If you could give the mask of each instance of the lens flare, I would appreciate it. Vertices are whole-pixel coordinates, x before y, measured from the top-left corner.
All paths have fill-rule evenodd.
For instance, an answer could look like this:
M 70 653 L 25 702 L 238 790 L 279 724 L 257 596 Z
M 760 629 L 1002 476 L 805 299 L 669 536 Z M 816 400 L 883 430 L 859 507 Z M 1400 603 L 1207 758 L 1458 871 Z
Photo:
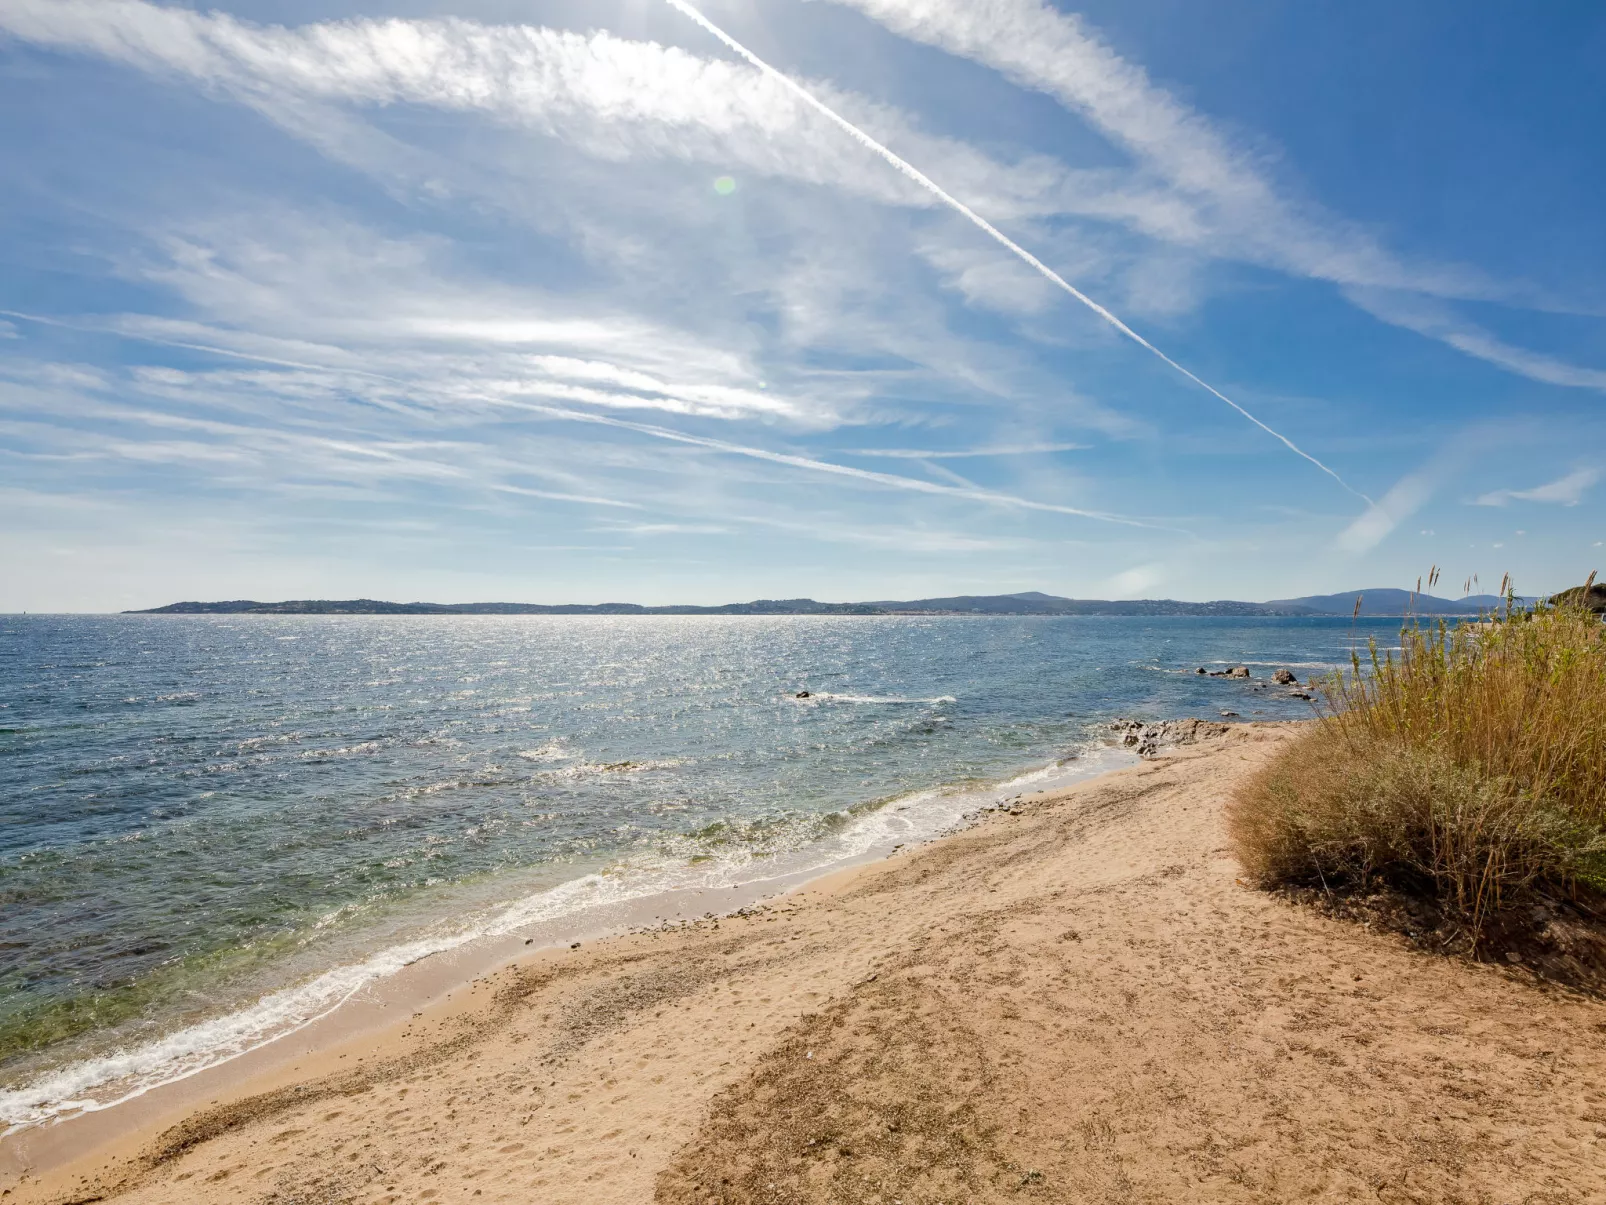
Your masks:
M 713 186 L 715 191 L 722 196 L 728 196 L 736 191 L 737 184 L 734 178 L 730 176 L 721 176 L 714 181 Z

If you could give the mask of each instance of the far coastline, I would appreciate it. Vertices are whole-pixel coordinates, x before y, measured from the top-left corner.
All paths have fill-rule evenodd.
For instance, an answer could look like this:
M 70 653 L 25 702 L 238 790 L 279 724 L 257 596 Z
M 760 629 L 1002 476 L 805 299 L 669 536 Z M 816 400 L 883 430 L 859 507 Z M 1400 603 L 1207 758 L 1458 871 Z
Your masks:
M 653 606 L 621 602 L 582 604 L 392 602 L 372 599 L 259 601 L 253 600 L 185 601 L 122 613 L 154 615 L 214 614 L 335 615 L 795 615 L 1096 616 L 1345 617 L 1476 616 L 1495 611 L 1509 601 L 1500 595 L 1480 594 L 1454 600 L 1393 588 L 1366 589 L 1259 602 L 1231 600 L 1185 601 L 1170 599 L 1074 599 L 1034 591 L 995 595 L 965 595 L 897 601 L 891 600 L 834 603 L 805 598 L 754 601 L 706 606 L 679 604 Z M 1534 601 L 1516 597 L 1519 606 Z

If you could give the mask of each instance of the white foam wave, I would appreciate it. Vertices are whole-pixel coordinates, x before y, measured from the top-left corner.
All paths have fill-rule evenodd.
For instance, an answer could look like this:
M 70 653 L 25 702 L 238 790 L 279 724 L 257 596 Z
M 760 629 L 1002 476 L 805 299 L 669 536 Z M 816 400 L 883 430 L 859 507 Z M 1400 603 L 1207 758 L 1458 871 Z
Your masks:
M 929 698 L 857 695 L 825 692 L 811 692 L 805 696 L 795 696 L 795 701 L 803 703 L 828 702 L 837 703 L 879 705 L 933 705 L 958 702 L 955 697 L 948 695 Z
M 1323 661 L 1261 660 L 1244 659 L 1228 660 L 1217 659 L 1201 662 L 1207 665 L 1236 665 L 1314 669 L 1323 670 L 1340 668 L 1340 663 Z M 1188 669 L 1181 672 L 1194 672 Z
M 305 750 L 298 756 L 304 760 L 317 760 L 355 756 L 376 752 L 381 748 L 381 741 L 365 741 L 352 745 L 323 749 Z
M 567 749 L 561 740 L 555 740 L 535 749 L 520 751 L 515 755 L 522 759 L 534 762 L 544 762 L 570 760 L 579 755 Z
M 537 776 L 545 780 L 561 779 L 573 779 L 613 774 L 634 774 L 686 765 L 689 759 L 679 758 L 663 759 L 609 763 L 582 762 L 578 764 L 539 772 Z

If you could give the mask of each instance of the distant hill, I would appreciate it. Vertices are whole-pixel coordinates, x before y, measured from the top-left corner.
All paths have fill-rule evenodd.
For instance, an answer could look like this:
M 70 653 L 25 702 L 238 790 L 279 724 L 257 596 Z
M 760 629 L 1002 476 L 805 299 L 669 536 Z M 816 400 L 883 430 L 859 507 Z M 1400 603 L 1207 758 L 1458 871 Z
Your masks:
M 962 596 L 921 600 L 854 603 L 822 603 L 811 599 L 765 600 L 706 607 L 681 605 L 652 607 L 626 603 L 547 605 L 510 603 L 470 603 L 466 604 L 400 603 L 372 600 L 297 600 L 269 603 L 246 600 L 218 602 L 180 602 L 131 614 L 462 614 L 697 615 L 759 614 L 848 615 L 909 614 L 1024 615 L 1128 615 L 1180 616 L 1189 615 L 1259 616 L 1313 614 L 1302 607 L 1229 601 L 1197 603 L 1168 600 L 1075 600 L 1034 592 L 997 596 Z
M 124 612 L 131 614 L 486 614 L 516 615 L 534 614 L 620 615 L 639 614 L 674 615 L 727 614 L 881 614 L 870 604 L 828 604 L 809 599 L 765 600 L 709 607 L 684 605 L 651 607 L 628 603 L 546 605 L 513 603 L 468 603 L 464 604 L 402 603 L 360 599 L 356 600 L 296 600 L 274 603 L 241 600 L 225 602 L 181 602 L 147 610 Z
M 645 606 L 629 603 L 543 605 L 516 603 L 399 603 L 367 599 L 331 600 L 181 602 L 130 614 L 289 614 L 690 615 L 884 615 L 888 614 L 987 615 L 1217 616 L 1234 617 L 1317 616 L 1351 616 L 1358 595 L 1362 600 L 1363 617 L 1401 617 L 1408 613 L 1418 615 L 1473 616 L 1497 609 L 1505 601 L 1496 595 L 1478 595 L 1456 600 L 1416 594 L 1400 589 L 1378 588 L 1327 595 L 1317 595 L 1259 603 L 1227 600 L 1192 602 L 1163 599 L 1131 600 L 1070 599 L 1034 591 L 1003 595 L 957 596 L 913 600 L 884 600 L 854 603 L 824 603 L 811 599 L 765 600 L 710 606 Z
M 1459 600 L 1451 600 L 1394 588 L 1372 588 L 1335 594 L 1306 596 L 1269 602 L 1267 606 L 1304 608 L 1309 613 L 1350 616 L 1354 613 L 1357 597 L 1362 600 L 1360 614 L 1369 617 L 1402 617 L 1408 613 L 1416 615 L 1475 615 L 1496 610 L 1506 603 L 1502 596 L 1487 594 L 1469 596 Z M 1518 597 L 1518 605 L 1529 604 L 1536 600 Z
M 878 601 L 865 604 L 887 613 L 996 614 L 1048 615 L 1181 616 L 1193 615 L 1266 616 L 1312 614 L 1310 609 L 1289 605 L 1256 603 L 1224 600 L 1198 603 L 1173 600 L 1091 600 L 1071 599 L 1034 592 L 995 596 L 961 596 L 905 601 Z

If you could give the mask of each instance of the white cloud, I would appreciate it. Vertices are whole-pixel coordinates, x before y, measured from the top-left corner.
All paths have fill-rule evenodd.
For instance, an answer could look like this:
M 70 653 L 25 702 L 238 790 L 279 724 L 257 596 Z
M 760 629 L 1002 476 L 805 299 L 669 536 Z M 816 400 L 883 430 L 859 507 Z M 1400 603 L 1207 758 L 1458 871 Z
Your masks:
M 1488 492 L 1475 499 L 1475 505 L 1497 507 L 1508 505 L 1513 500 L 1577 506 L 1589 489 L 1601 480 L 1602 474 L 1598 468 L 1584 468 L 1542 485 L 1525 490 L 1503 489 Z
M 405 104 L 473 114 L 549 135 L 607 161 L 667 159 L 706 163 L 720 169 L 826 185 L 892 204 L 933 208 L 934 198 L 894 173 L 874 168 L 870 154 L 841 135 L 783 85 L 748 66 L 603 32 L 581 33 L 524 25 L 486 25 L 466 20 L 349 20 L 286 28 L 133 0 L 10 0 L 0 11 L 0 30 L 42 46 L 93 54 L 152 73 L 189 79 L 249 105 L 331 155 L 420 171 L 436 190 L 452 191 L 458 184 L 430 167 L 430 155 L 342 119 L 335 105 L 372 110 Z M 1167 203 L 1126 178 L 1106 171 L 1071 171 L 1045 155 L 1003 164 L 962 142 L 926 135 L 898 110 L 812 81 L 809 88 L 853 120 L 926 162 L 941 162 L 945 179 L 997 218 L 1061 214 L 1100 216 L 1128 208 L 1159 215 Z
M 948 239 L 928 238 L 918 247 L 921 256 L 936 269 L 945 287 L 959 291 L 970 305 L 1007 314 L 1033 315 L 1041 313 L 1057 303 L 1060 295 L 1057 289 L 1040 274 L 1012 256 L 1000 255 L 995 247 L 978 242 L 960 243 Z M 1075 270 L 1067 266 L 1066 271 L 1075 277 Z
M 1399 523 L 1410 517 L 1433 495 L 1439 473 L 1431 468 L 1404 476 L 1378 502 L 1367 509 L 1340 534 L 1336 542 L 1341 550 L 1354 554 L 1369 552 L 1391 534 Z
M 1159 563 L 1149 563 L 1132 568 L 1116 574 L 1108 582 L 1116 598 L 1127 598 L 1140 596 L 1166 581 L 1167 577 L 1166 567 Z

